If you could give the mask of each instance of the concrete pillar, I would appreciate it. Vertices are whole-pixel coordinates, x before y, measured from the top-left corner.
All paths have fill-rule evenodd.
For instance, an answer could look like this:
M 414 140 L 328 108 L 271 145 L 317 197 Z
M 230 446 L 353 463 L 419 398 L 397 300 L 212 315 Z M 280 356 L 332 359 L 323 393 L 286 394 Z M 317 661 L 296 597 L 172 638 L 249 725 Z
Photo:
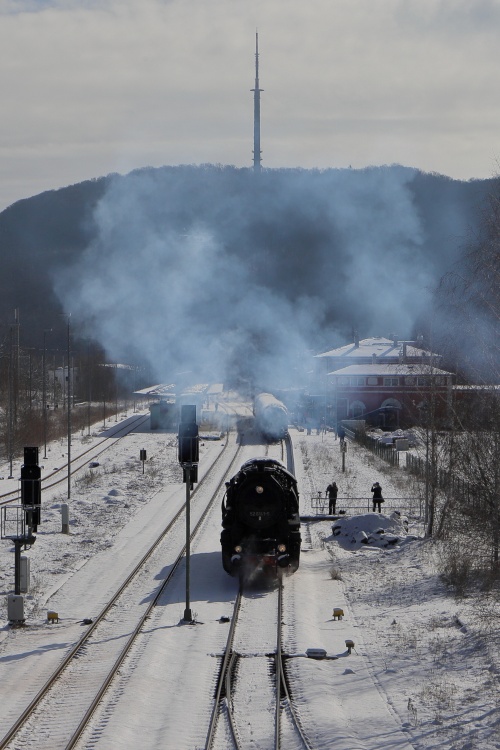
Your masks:
M 62 532 L 62 533 L 66 534 L 70 534 L 69 527 L 69 507 L 67 503 L 62 503 L 61 508 Z

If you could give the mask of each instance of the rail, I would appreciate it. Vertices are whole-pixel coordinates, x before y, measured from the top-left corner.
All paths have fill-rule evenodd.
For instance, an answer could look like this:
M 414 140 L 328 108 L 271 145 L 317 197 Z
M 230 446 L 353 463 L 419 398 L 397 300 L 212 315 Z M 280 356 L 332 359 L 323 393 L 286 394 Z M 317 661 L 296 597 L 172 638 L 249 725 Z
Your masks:
M 119 614 L 118 604 L 121 597 L 147 566 L 148 562 L 157 551 L 174 525 L 182 516 L 186 507 L 184 503 L 157 536 L 139 561 L 124 579 L 117 590 L 78 641 L 74 644 L 58 666 L 11 727 L 7 733 L 0 741 L 0 749 L 6 748 L 20 732 L 34 731 L 26 729 L 27 722 L 35 715 L 35 711 L 44 712 L 40 707 L 64 673 L 66 677 L 65 692 L 70 693 L 70 676 L 74 682 L 79 679 L 75 665 L 85 668 L 84 658 L 93 658 L 91 643 L 109 636 L 98 636 L 99 628 L 111 621 L 111 613 Z M 86 710 L 83 706 L 80 715 L 74 717 L 73 726 L 67 730 L 66 750 L 73 748 L 77 743 L 126 656 L 167 586 L 169 585 L 185 555 L 187 545 L 184 544 L 166 576 L 161 582 L 144 609 L 138 616 L 136 622 L 126 627 L 131 629 L 123 635 L 123 645 L 118 648 L 114 657 L 115 661 L 105 675 L 101 675 L 101 683 L 92 699 L 89 695 L 89 704 Z M 201 527 L 209 511 L 216 501 L 223 482 L 223 478 L 191 532 L 190 539 L 193 540 Z M 224 453 L 228 442 L 227 440 L 223 450 L 217 457 L 209 471 L 200 481 L 191 495 L 194 497 Z M 239 446 L 231 464 L 231 468 L 237 459 Z M 89 685 L 89 691 L 93 688 Z
M 283 581 L 280 579 L 278 595 L 277 645 L 275 659 L 276 698 L 275 703 L 275 723 L 274 750 L 281 750 L 283 746 L 281 734 L 281 716 L 283 708 L 287 707 L 293 724 L 299 736 L 301 744 L 305 750 L 312 750 L 312 745 L 303 726 L 298 712 L 295 707 L 285 671 L 285 664 L 283 659 L 282 638 L 283 610 Z
M 234 747 L 239 750 L 240 743 L 236 726 L 233 717 L 231 707 L 231 696 L 233 667 L 235 655 L 233 649 L 234 636 L 240 610 L 242 597 L 242 590 L 240 586 L 235 600 L 228 637 L 220 668 L 217 684 L 212 712 L 205 744 L 205 750 L 211 750 L 214 742 L 219 716 L 221 712 L 222 698 L 226 697 L 226 713 Z
M 71 468 L 70 475 L 72 476 L 88 467 L 87 461 L 89 456 L 98 457 L 115 445 L 109 440 L 112 438 L 123 438 L 139 426 L 149 419 L 149 415 L 139 415 L 136 417 L 130 417 L 123 422 L 110 428 L 107 434 L 96 443 L 77 454 L 71 460 Z M 42 492 L 51 489 L 57 485 L 67 481 L 67 463 L 61 463 L 61 466 L 46 475 L 41 477 L 41 482 Z M 0 495 L 0 506 L 8 505 L 10 503 L 19 502 L 20 498 L 20 487 Z

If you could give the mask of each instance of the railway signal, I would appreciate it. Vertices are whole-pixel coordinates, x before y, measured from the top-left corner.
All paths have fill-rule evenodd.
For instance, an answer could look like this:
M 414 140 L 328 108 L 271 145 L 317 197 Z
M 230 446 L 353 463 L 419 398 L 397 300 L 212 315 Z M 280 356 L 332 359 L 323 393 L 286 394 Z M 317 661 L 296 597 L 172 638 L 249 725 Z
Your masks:
M 184 622 L 194 622 L 190 606 L 190 494 L 193 483 L 198 481 L 197 466 L 199 459 L 199 433 L 196 421 L 196 405 L 183 405 L 181 409 L 181 417 L 178 434 L 178 459 L 183 469 L 183 480 L 186 485 L 186 605 L 183 618 Z
M 24 613 L 24 598 L 21 593 L 29 591 L 29 558 L 21 556 L 21 551 L 32 546 L 36 540 L 34 534 L 40 521 L 41 487 L 41 471 L 38 465 L 38 447 L 24 447 L 24 463 L 21 468 L 21 506 L 11 508 L 16 514 L 14 533 L 10 534 L 6 533 L 7 526 L 11 526 L 11 520 L 7 518 L 7 510 L 5 506 L 2 518 L 2 538 L 10 539 L 14 544 L 15 557 L 14 562 L 14 594 L 9 594 L 7 601 L 8 618 L 11 623 L 21 624 L 25 622 Z
M 21 468 L 21 500 L 25 513 L 26 525 L 29 529 L 29 534 L 37 531 L 37 527 L 40 522 L 41 488 L 41 472 L 38 462 L 38 447 L 24 447 L 24 463 Z

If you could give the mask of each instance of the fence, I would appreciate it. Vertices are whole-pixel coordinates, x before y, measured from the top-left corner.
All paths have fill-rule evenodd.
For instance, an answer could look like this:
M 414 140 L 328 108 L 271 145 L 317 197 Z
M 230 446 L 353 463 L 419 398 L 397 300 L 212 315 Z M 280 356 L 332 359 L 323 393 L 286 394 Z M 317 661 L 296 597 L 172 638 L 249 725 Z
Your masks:
M 434 467 L 425 459 L 406 453 L 406 470 L 411 473 L 427 481 L 432 480 L 434 486 L 462 499 L 471 506 L 478 506 L 481 494 L 478 488 L 465 480 L 452 474 L 450 470 Z M 376 455 L 393 466 L 400 466 L 399 453 L 392 444 L 384 444 L 369 437 L 364 432 L 345 429 L 345 435 L 351 440 L 355 440 Z
M 346 435 L 350 440 L 355 440 L 376 455 L 393 466 L 399 466 L 399 452 L 395 450 L 393 444 L 385 444 L 371 438 L 361 431 L 354 432 L 346 429 Z
M 385 497 L 382 506 L 385 513 L 391 513 L 396 511 L 406 514 L 422 516 L 422 500 L 418 497 Z M 335 515 L 358 515 L 372 512 L 373 505 L 373 501 L 371 497 L 338 497 L 336 503 L 337 511 Z M 329 497 L 320 492 L 310 496 L 311 508 L 316 516 L 328 515 Z
M 479 489 L 465 480 L 452 474 L 447 470 L 435 467 L 426 459 L 415 456 L 411 454 L 406 454 L 406 468 L 408 472 L 426 480 L 432 481 L 433 485 L 457 497 L 462 497 L 469 505 L 475 505 L 480 495 Z

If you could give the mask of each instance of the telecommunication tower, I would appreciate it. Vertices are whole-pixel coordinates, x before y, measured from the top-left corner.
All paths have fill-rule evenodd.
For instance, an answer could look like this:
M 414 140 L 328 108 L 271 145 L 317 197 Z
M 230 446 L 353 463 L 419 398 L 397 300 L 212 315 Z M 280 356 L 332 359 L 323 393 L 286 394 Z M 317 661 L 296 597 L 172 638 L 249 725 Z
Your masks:
M 253 161 L 253 167 L 256 172 L 261 171 L 261 159 L 260 136 L 260 94 L 262 90 L 259 85 L 259 63 L 258 40 L 258 31 L 256 33 L 255 73 L 255 88 L 252 90 L 254 94 L 254 138 Z

